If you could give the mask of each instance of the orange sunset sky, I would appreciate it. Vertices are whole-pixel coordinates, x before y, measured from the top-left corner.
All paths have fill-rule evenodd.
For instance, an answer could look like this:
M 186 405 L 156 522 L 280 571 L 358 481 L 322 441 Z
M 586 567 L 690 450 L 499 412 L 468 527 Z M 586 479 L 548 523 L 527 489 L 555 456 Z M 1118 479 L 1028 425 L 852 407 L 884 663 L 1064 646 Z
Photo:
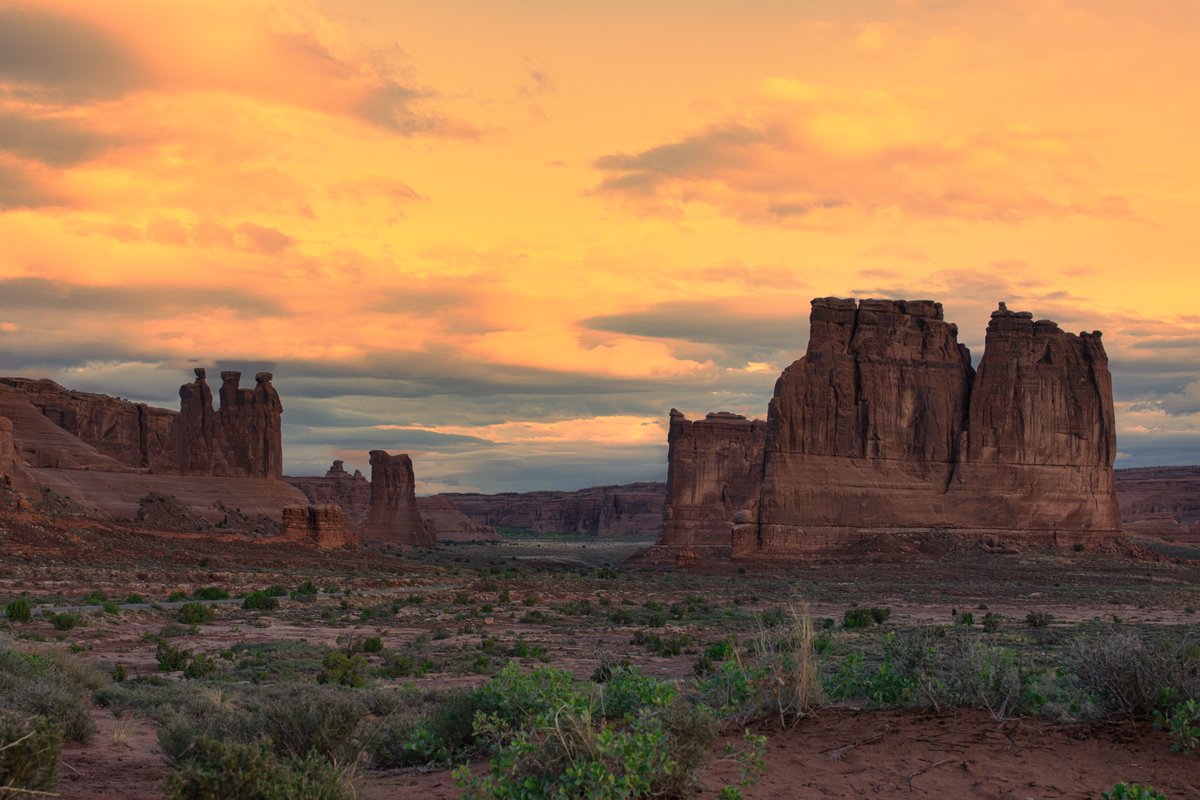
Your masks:
M 1119 466 L 1200 462 L 1200 280 L 1195 261 L 1200 228 L 1200 5 L 1186 2 L 940 1 L 389 2 L 385 0 L 0 2 L 0 374 L 53 378 L 66 386 L 175 407 L 193 366 L 274 370 L 284 405 L 286 471 L 319 475 L 335 456 L 365 470 L 369 447 L 412 453 L 421 491 L 559 488 L 665 478 L 666 414 L 673 405 L 693 417 L 718 408 L 762 417 L 777 374 L 805 349 L 809 299 L 821 295 L 939 299 L 978 363 L 988 314 L 1000 300 L 1075 330 L 1103 329 L 1117 395 Z

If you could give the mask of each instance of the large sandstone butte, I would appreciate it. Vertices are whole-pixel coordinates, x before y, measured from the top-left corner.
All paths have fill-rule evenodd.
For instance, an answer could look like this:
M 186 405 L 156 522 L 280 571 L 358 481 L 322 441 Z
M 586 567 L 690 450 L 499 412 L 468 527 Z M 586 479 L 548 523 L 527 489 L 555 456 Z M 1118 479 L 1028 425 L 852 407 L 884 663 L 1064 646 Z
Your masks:
M 1116 490 L 1124 527 L 1128 531 L 1150 535 L 1171 541 L 1200 543 L 1200 466 L 1166 466 L 1160 467 L 1121 469 L 1115 470 Z
M 644 536 L 657 534 L 662 526 L 664 503 L 663 483 L 641 482 L 629 484 L 597 486 L 571 491 L 540 491 L 517 493 L 511 492 L 494 494 L 450 493 L 438 496 L 446 498 L 460 511 L 478 525 L 505 528 L 576 535 L 604 536 Z
M 304 495 L 279 479 L 281 450 L 280 417 L 282 409 L 268 373 L 260 373 L 254 390 L 237 390 L 235 372 L 225 384 L 239 394 L 230 396 L 229 424 L 224 424 L 212 407 L 212 396 L 204 382 L 204 370 L 196 370 L 196 382 L 180 387 L 181 413 L 103 395 L 69 390 L 52 381 L 0 377 L 0 415 L 12 420 L 13 484 L 28 494 L 51 489 L 103 514 L 132 518 L 138 514 L 140 499 L 149 495 L 170 495 L 212 523 L 228 519 L 227 508 L 278 522 L 283 506 L 304 503 Z
M 1026 312 L 1011 312 L 1002 304 L 992 315 L 978 372 L 972 368 L 968 349 L 957 342 L 957 326 L 944 321 L 941 304 L 929 301 L 819 299 L 812 302 L 811 333 L 806 355 L 782 372 L 769 407 L 763 455 L 757 469 L 739 470 L 719 488 L 713 480 L 755 448 L 760 434 L 752 424 L 724 433 L 729 443 L 704 455 L 694 442 L 697 424 L 672 417 L 667 520 L 660 543 L 684 555 L 698 543 L 717 542 L 721 517 L 728 527 L 733 558 L 762 559 L 831 554 L 889 535 L 946 533 L 1000 546 L 1089 544 L 1119 534 L 1121 527 L 1113 483 L 1115 432 L 1110 376 L 1099 332 L 1071 334 Z M 732 515 L 729 511 L 749 485 L 751 495 Z
M 363 530 L 363 539 L 405 545 L 428 546 L 437 545 L 434 534 L 426 530 L 417 507 L 415 492 L 415 478 L 411 458 L 406 454 L 391 455 L 381 450 L 373 450 L 369 452 L 371 469 L 371 491 L 368 517 Z

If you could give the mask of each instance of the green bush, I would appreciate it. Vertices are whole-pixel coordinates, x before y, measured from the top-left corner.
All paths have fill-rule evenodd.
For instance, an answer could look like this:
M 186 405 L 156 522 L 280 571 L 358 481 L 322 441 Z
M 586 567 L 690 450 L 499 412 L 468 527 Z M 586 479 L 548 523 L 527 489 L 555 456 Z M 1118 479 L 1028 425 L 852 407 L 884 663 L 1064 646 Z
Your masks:
M 188 599 L 187 593 L 177 589 L 169 594 L 167 600 L 169 602 L 175 602 L 184 601 Z
M 1123 782 L 1115 785 L 1111 791 L 1105 791 L 1101 793 L 1103 800 L 1167 800 L 1167 796 L 1150 786 L 1143 786 L 1137 783 L 1127 784 Z
M 120 612 L 120 608 L 117 602 L 112 600 L 107 600 L 103 602 L 102 606 L 105 613 L 116 615 Z
M 190 680 L 208 677 L 212 675 L 218 671 L 218 664 L 213 658 L 204 653 L 198 653 L 191 658 L 184 669 L 183 674 L 185 678 Z
M 1002 617 L 994 612 L 989 612 L 983 617 L 982 624 L 983 630 L 987 633 L 995 633 L 999 631 L 1002 623 Z
M 317 675 L 317 683 L 322 684 L 330 684 L 351 687 L 359 687 L 365 685 L 365 679 L 361 673 L 366 664 L 360 655 L 348 656 L 342 653 L 334 651 L 327 654 L 322 661 L 323 670 Z
M 1031 611 L 1026 615 L 1025 622 L 1028 627 L 1037 628 L 1041 628 L 1048 627 L 1053 621 L 1053 616 L 1046 612 L 1041 612 Z
M 96 729 L 91 716 L 91 705 L 87 692 L 101 689 L 109 680 L 97 670 L 80 662 L 68 653 L 26 654 L 14 650 L 0 648 L 0 707 L 16 713 L 49 719 L 61 730 L 62 736 L 71 741 L 85 741 Z
M 378 636 L 372 636 L 366 638 L 363 642 L 362 647 L 365 652 L 375 654 L 380 653 L 383 649 L 382 639 Z
M 191 652 L 180 648 L 173 648 L 165 639 L 157 638 L 155 656 L 159 669 L 163 671 L 177 671 L 185 669 L 191 657 Z
M 1171 750 L 1178 752 L 1189 752 L 1200 746 L 1200 704 L 1195 698 L 1173 705 L 1166 712 L 1154 710 L 1154 728 L 1169 731 L 1173 739 Z
M 177 618 L 181 623 L 188 624 L 198 624 L 211 622 L 215 617 L 215 612 L 211 607 L 200 602 L 187 602 L 180 607 Z
M 1114 626 L 1106 631 L 1082 634 L 1069 641 L 1063 655 L 1067 666 L 1083 691 L 1092 696 L 1101 711 L 1123 713 L 1133 717 L 1149 718 L 1162 704 L 1200 698 L 1200 654 L 1190 632 L 1177 636 L 1164 632 L 1144 632 L 1122 626 Z
M 268 611 L 277 609 L 279 605 L 278 599 L 267 594 L 265 591 L 258 590 L 250 593 L 243 601 L 242 608 L 247 610 Z
M 881 625 L 891 617 L 891 608 L 881 607 L 861 608 L 857 607 L 845 610 L 843 617 L 843 626 L 848 629 L 866 628 L 875 625 Z
M 82 615 L 76 612 L 62 612 L 51 615 L 51 625 L 57 630 L 64 631 L 73 629 L 83 623 L 83 619 Z
M 196 589 L 193 593 L 193 597 L 197 600 L 221 600 L 230 598 L 227 590 L 217 586 L 209 586 Z
M 35 796 L 39 794 L 52 794 L 57 787 L 62 735 L 58 727 L 44 717 L 30 717 L 0 708 L 0 797 Z M 6 789 L 16 790 L 10 794 Z
M 271 597 L 284 597 L 289 595 L 288 591 L 285 587 L 278 585 L 273 585 L 264 590 L 267 595 Z
M 248 743 L 226 742 L 211 738 L 202 738 L 197 741 L 186 762 L 168 776 L 163 786 L 164 794 L 172 800 L 194 800 L 198 798 L 237 798 L 241 800 L 345 800 L 353 796 L 341 783 L 337 770 L 327 761 L 315 753 L 300 759 L 281 759 L 263 742 Z
M 32 616 L 32 608 L 29 600 L 25 598 L 18 598 L 6 604 L 5 614 L 8 619 L 13 622 L 29 622 Z
M 107 594 L 100 590 L 91 590 L 82 597 L 82 604 L 87 605 L 102 605 L 108 598 Z
M 381 768 L 448 764 L 459 760 L 472 752 L 474 743 L 473 720 L 479 707 L 476 691 L 456 690 L 428 698 L 429 708 L 418 713 L 393 713 L 381 720 L 366 745 L 372 765 Z
M 603 716 L 616 719 L 631 718 L 644 708 L 663 708 L 672 703 L 677 695 L 673 685 L 665 681 L 642 675 L 636 666 L 613 669 L 610 676 L 604 684 L 603 699 Z
M 144 596 L 135 593 L 127 596 L 124 600 L 125 604 L 143 604 L 147 602 Z

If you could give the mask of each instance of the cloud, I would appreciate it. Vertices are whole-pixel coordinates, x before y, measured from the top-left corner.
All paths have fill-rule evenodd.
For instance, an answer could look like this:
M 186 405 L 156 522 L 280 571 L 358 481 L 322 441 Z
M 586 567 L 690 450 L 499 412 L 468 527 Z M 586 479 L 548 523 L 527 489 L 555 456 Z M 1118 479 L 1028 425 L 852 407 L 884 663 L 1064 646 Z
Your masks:
M 71 121 L 49 118 L 37 118 L 0 110 L 0 150 L 6 150 L 16 156 L 39 161 L 45 164 L 57 167 L 71 166 L 94 158 L 115 142 L 111 137 L 90 130 Z
M 605 176 L 594 191 L 623 201 L 642 214 L 676 215 L 689 206 L 702 205 L 747 223 L 825 225 L 856 215 L 884 214 L 896 211 L 911 217 L 1014 222 L 1037 218 L 1079 215 L 1112 218 L 1133 217 L 1125 198 L 1088 183 L 1092 160 L 1070 132 L 987 124 L 974 128 L 939 131 L 921 108 L 881 91 L 849 92 L 807 85 L 787 78 L 766 81 L 758 101 L 741 118 L 718 121 L 674 141 L 632 153 L 613 153 L 597 157 L 592 165 Z
M 113 286 L 77 284 L 40 278 L 0 278 L 0 310 L 11 317 L 29 313 L 40 317 L 49 310 L 61 315 L 79 314 L 126 317 L 136 315 L 146 318 L 168 316 L 181 311 L 207 307 L 227 309 L 238 315 L 255 316 L 278 316 L 286 313 L 285 307 L 275 300 L 242 290 L 180 286 Z
M 53 207 L 65 205 L 68 201 L 63 195 L 49 188 L 41 177 L 34 177 L 33 171 L 24 166 L 0 160 L 0 211 Z
M 585 328 L 637 336 L 683 340 L 698 343 L 743 346 L 749 345 L 771 350 L 796 350 L 807 334 L 808 322 L 808 306 L 807 301 L 794 312 L 778 313 L 739 309 L 730 298 L 713 301 L 669 301 L 639 310 L 584 319 L 580 324 Z
M 118 40 L 80 20 L 36 9 L 19 7 L 0 8 L 0 82 L 11 96 L 42 103 L 75 103 L 117 98 L 147 85 L 147 76 L 142 66 Z

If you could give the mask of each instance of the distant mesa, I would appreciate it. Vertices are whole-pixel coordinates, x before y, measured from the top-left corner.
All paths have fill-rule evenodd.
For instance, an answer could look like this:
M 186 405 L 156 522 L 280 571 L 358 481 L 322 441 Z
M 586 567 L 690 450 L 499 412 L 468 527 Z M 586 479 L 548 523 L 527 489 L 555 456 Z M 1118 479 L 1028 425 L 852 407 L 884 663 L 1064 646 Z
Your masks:
M 944 321 L 941 304 L 932 301 L 813 299 L 808 352 L 780 375 L 765 423 L 717 413 L 695 422 L 672 410 L 669 438 L 667 497 L 660 548 L 677 559 L 788 559 L 834 554 L 922 535 L 944 534 L 1003 551 L 1028 546 L 1094 546 L 1122 535 L 1114 484 L 1115 429 L 1110 374 L 1099 332 L 1071 334 L 1027 312 L 1010 312 L 1003 303 L 992 314 L 978 372 L 971 365 L 969 350 L 957 341 L 957 326 Z

